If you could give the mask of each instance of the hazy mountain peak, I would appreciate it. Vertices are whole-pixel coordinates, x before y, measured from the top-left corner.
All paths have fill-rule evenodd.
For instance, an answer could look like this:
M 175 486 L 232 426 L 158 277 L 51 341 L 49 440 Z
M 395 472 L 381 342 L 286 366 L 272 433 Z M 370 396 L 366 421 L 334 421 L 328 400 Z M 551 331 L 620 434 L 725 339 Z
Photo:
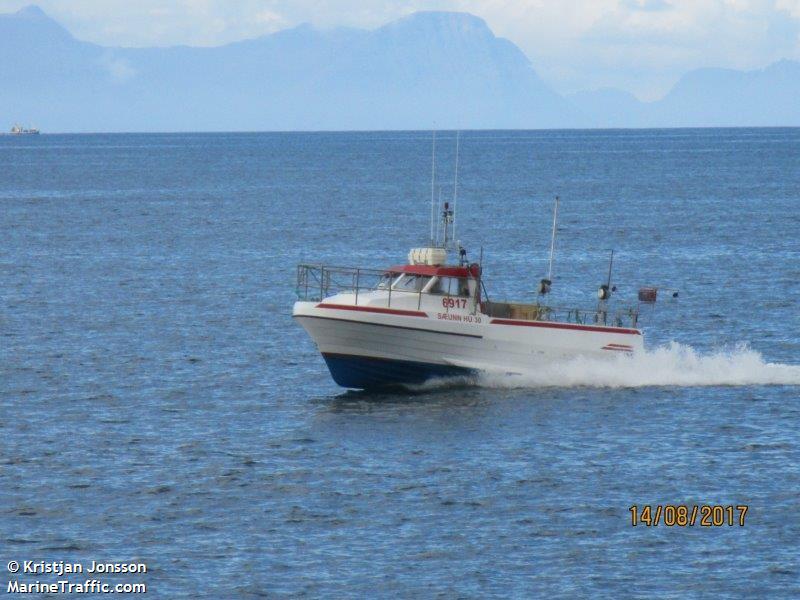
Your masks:
M 5 39 L 0 39 L 0 41 L 11 45 L 21 43 L 20 49 L 32 43 L 41 43 L 50 39 L 63 41 L 72 39 L 71 34 L 57 22 L 50 17 L 37 5 L 29 5 L 14 13 L 8 13 L 0 14 L 0 34 Z
M 385 25 L 376 31 L 394 30 L 399 32 L 404 31 L 419 31 L 427 33 L 454 35 L 476 35 L 493 38 L 495 37 L 485 21 L 474 15 L 462 12 L 434 11 L 418 11 Z
M 444 24 L 452 24 L 489 30 L 489 27 L 483 19 L 475 15 L 469 13 L 456 11 L 416 11 L 389 24 L 411 24 L 415 23 L 434 24 L 440 26 Z
M 800 104 L 796 101 L 800 94 L 800 62 L 784 59 L 759 69 L 744 71 L 727 68 L 704 67 L 687 72 L 662 99 L 652 102 L 640 102 L 634 97 L 618 90 L 598 90 L 571 95 L 570 100 L 598 124 L 610 126 L 775 126 L 800 124 Z
M 47 14 L 37 5 L 29 5 L 22 8 L 15 13 L 14 14 L 18 17 L 22 18 L 37 19 L 46 19 L 50 20 Z
M 800 75 L 800 61 L 798 61 L 787 59 L 782 59 L 773 63 L 765 68 L 763 72 L 771 72 L 785 74 L 793 74 Z

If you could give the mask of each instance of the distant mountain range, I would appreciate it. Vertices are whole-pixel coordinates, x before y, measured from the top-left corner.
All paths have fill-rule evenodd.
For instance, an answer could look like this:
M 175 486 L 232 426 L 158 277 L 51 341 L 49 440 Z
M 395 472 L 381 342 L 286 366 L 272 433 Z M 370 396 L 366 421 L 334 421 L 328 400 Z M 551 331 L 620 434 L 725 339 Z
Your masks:
M 495 36 L 483 20 L 465 13 L 419 12 L 371 31 L 345 28 L 321 31 L 306 25 L 249 40 L 212 48 L 185 47 L 145 48 L 104 47 L 78 40 L 36 6 L 31 6 L 15 13 L 0 15 L 0 118 L 34 124 L 46 131 L 128 131 L 509 128 L 800 125 L 800 62 L 781 61 L 759 71 L 743 72 L 720 69 L 700 69 L 686 74 L 663 99 L 645 104 L 626 92 L 608 89 L 562 97 L 540 79 L 525 55 L 512 42 Z
M 574 94 L 567 97 L 577 109 L 598 127 L 660 127 L 761 126 L 800 126 L 800 61 L 781 60 L 761 70 L 743 71 L 715 68 L 698 69 L 685 74 L 662 99 L 652 102 L 642 102 L 627 92 L 611 89 Z

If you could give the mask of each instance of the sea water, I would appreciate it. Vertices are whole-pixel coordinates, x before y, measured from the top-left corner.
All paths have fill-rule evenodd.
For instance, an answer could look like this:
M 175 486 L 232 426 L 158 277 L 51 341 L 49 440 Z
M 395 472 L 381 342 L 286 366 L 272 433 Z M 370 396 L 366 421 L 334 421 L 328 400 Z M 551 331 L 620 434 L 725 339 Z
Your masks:
M 0 138 L 0 568 L 12 560 L 145 563 L 148 571 L 126 581 L 146 581 L 150 597 L 707 597 L 798 597 L 800 589 L 800 129 L 461 132 L 457 201 L 453 194 L 455 134 L 439 132 L 434 195 L 457 204 L 456 235 L 474 261 L 482 254 L 491 299 L 530 300 L 547 269 L 553 197 L 561 196 L 551 304 L 593 308 L 613 248 L 617 305 L 635 304 L 638 286 L 660 286 L 659 301 L 641 312 L 648 352 L 607 362 L 577 359 L 515 376 L 487 375 L 467 386 L 455 381 L 384 393 L 347 392 L 335 386 L 311 340 L 291 318 L 297 262 L 380 267 L 403 263 L 408 249 L 428 240 L 431 196 L 430 132 L 255 134 L 63 135 Z M 648 505 L 749 505 L 744 526 L 700 527 L 631 526 L 631 505 Z

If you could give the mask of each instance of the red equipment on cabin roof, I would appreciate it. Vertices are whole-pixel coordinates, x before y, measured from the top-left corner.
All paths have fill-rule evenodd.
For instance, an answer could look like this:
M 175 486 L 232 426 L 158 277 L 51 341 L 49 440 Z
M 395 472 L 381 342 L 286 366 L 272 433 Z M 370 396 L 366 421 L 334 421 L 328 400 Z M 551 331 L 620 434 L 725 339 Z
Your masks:
M 386 270 L 387 273 L 403 273 L 427 276 L 441 276 L 465 278 L 478 278 L 481 269 L 477 263 L 473 263 L 469 267 L 453 266 L 406 265 L 395 266 Z

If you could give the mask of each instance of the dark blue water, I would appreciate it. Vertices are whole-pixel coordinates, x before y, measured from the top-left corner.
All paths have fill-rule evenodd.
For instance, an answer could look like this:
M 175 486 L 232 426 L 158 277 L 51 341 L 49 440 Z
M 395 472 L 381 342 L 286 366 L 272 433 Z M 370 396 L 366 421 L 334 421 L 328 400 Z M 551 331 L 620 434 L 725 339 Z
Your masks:
M 640 284 L 679 288 L 678 300 L 666 299 L 643 319 L 651 352 L 634 365 L 571 364 L 529 380 L 488 378 L 479 385 L 370 395 L 335 388 L 312 343 L 291 318 L 296 262 L 307 261 L 380 267 L 398 263 L 428 236 L 431 137 L 426 133 L 48 136 L 0 139 L 0 567 L 5 589 L 7 560 L 143 561 L 149 573 L 123 580 L 146 582 L 149 597 L 717 597 L 797 597 L 800 592 L 800 368 L 800 189 L 800 129 L 466 133 L 462 135 L 457 234 L 475 259 L 482 244 L 491 295 L 526 298 L 546 269 L 552 196 L 562 196 L 554 297 L 559 303 L 591 305 L 613 247 L 619 302 L 632 300 Z M 647 504 L 749 504 L 745 527 L 631 527 L 628 507 Z M 453 134 L 440 134 L 438 163 L 444 196 L 452 194 Z

